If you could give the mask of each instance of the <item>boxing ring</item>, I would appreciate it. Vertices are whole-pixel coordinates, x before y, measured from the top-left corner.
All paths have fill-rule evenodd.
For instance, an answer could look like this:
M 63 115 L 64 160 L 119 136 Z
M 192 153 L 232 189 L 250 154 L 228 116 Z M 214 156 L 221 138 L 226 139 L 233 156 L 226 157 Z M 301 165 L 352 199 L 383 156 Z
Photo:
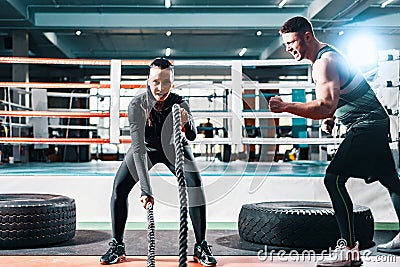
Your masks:
M 9 101 L 4 103 L 7 110 L 0 110 L 0 116 L 9 120 L 10 136 L 6 137 L 0 137 L 0 143 L 17 145 L 26 144 L 71 144 L 75 145 L 102 144 L 124 144 L 129 147 L 130 136 L 121 136 L 120 131 L 126 124 L 127 113 L 123 111 L 121 104 L 121 90 L 143 91 L 145 87 L 145 82 L 130 83 L 122 81 L 121 69 L 125 66 L 147 66 L 150 61 L 142 60 L 102 60 L 1 57 L 0 64 L 42 64 L 110 66 L 110 77 L 108 82 L 62 83 L 36 82 L 0 82 L 0 87 L 7 88 L 8 93 L 13 90 L 25 90 L 27 95 L 33 95 L 32 89 L 66 89 L 104 89 L 109 91 L 109 110 L 103 111 L 50 110 L 46 107 L 35 111 L 32 106 L 19 107 Z M 279 94 L 285 97 L 293 93 L 294 88 L 303 88 L 299 99 L 309 98 L 312 92 L 313 84 L 309 82 L 298 82 L 294 84 L 265 84 L 249 81 L 243 74 L 243 68 L 247 66 L 308 65 L 294 60 L 249 60 L 247 61 L 201 61 L 197 62 L 179 61 L 174 62 L 176 68 L 183 66 L 225 66 L 231 69 L 231 76 L 229 81 L 213 86 L 219 89 L 231 89 L 230 93 L 226 98 L 225 111 L 212 113 L 212 117 L 224 120 L 222 126 L 228 128 L 228 134 L 223 137 L 205 138 L 197 138 L 192 144 L 205 144 L 216 145 L 227 144 L 232 145 L 232 152 L 236 155 L 244 146 L 257 145 L 271 146 L 279 144 L 318 145 L 337 144 L 341 142 L 342 138 L 321 138 L 321 133 L 317 133 L 317 137 L 301 137 L 302 132 L 295 138 L 277 138 L 272 135 L 273 127 L 269 126 L 264 127 L 267 137 L 250 138 L 242 134 L 243 121 L 247 119 L 258 120 L 258 125 L 263 126 L 262 121 L 273 120 L 279 118 L 291 118 L 294 124 L 299 119 L 289 114 L 274 114 L 265 109 L 267 105 L 265 92 L 272 91 L 272 95 Z M 11 118 L 22 118 L 39 118 L 44 121 L 48 118 L 87 118 L 105 118 L 109 119 L 108 135 L 104 138 L 71 138 L 27 137 L 13 136 L 13 127 Z M 257 163 L 257 171 L 252 178 L 252 173 L 239 174 L 249 163 L 242 163 L 239 168 L 228 173 L 222 172 L 219 178 L 212 176 L 204 180 L 211 185 L 222 179 L 236 179 L 240 185 L 236 188 L 248 188 L 249 192 L 253 190 L 249 185 L 240 184 L 249 179 L 252 185 L 258 184 L 263 185 L 265 181 L 272 182 L 274 174 L 269 172 L 271 163 Z M 269 188 L 260 188 L 260 196 L 253 192 L 247 194 L 243 191 L 232 192 L 245 197 L 249 201 L 264 199 L 270 195 L 272 200 L 277 197 L 273 193 L 267 194 Z M 314 192 L 310 194 L 303 193 L 295 186 L 299 193 L 291 192 L 290 196 L 312 200 L 327 199 L 323 192 L 319 194 Z M 47 92 L 48 96 L 55 95 L 67 97 L 93 97 L 92 93 L 88 94 L 76 93 L 61 93 Z M 198 83 L 192 85 L 188 82 L 178 82 L 178 87 L 198 88 L 203 89 L 211 86 L 210 84 Z M 193 110 L 194 119 L 204 118 L 210 116 L 209 112 L 201 110 Z M 297 175 L 291 172 L 289 167 L 285 175 L 279 175 L 280 179 L 291 179 Z M 317 186 L 321 178 L 308 181 L 313 187 Z M 322 177 L 324 171 L 320 169 L 310 175 Z M 217 197 L 211 195 L 212 203 L 217 202 Z M 156 174 L 163 179 L 167 179 L 168 175 Z M 382 216 L 383 222 L 393 217 Z M 89 129 L 97 128 L 92 126 L 80 126 Z M 62 127 L 51 125 L 44 125 L 51 127 Z M 311 178 L 301 176 L 303 180 Z M 231 218 L 224 221 L 236 221 Z M 276 87 L 281 90 L 276 94 Z M 286 182 L 284 187 L 291 187 Z M 107 191 L 112 187 L 106 185 Z M 249 106 L 246 110 L 243 103 Z M 201 174 L 207 178 L 207 173 Z M 97 192 L 107 192 L 103 189 Z M 316 196 L 309 199 L 309 195 Z M 114 176 L 112 171 L 109 176 Z M 212 190 L 212 186 L 207 191 Z
M 322 183 L 325 164 L 319 161 L 315 164 L 297 161 L 292 164 L 273 163 L 270 159 L 266 162 L 250 163 L 246 159 L 227 163 L 215 162 L 199 162 L 202 175 L 209 204 L 209 222 L 236 222 L 238 210 L 241 205 L 249 202 L 267 200 L 298 200 L 329 201 Z M 263 84 L 246 80 L 241 69 L 247 66 L 278 65 L 299 65 L 306 64 L 290 60 L 250 60 L 248 61 L 202 61 L 198 62 L 174 61 L 176 68 L 183 66 L 225 66 L 231 69 L 231 80 L 213 87 L 231 90 L 226 100 L 226 110 L 212 113 L 192 108 L 195 119 L 204 118 L 210 116 L 224 120 L 224 127 L 228 128 L 228 136 L 209 138 L 197 138 L 191 145 L 222 145 L 227 144 L 231 145 L 233 154 L 240 152 L 245 146 L 254 145 L 274 146 L 291 144 L 320 146 L 340 143 L 342 138 L 322 138 L 320 133 L 315 137 L 277 138 L 270 134 L 272 127 L 264 126 L 267 137 L 248 138 L 242 130 L 245 119 L 254 119 L 259 121 L 259 126 L 264 121 L 285 118 L 296 120 L 296 116 L 288 114 L 274 114 L 265 109 L 266 103 L 264 91 L 282 89 L 277 93 L 286 98 L 294 88 L 304 88 L 304 97 L 312 93 L 313 83 L 301 82 L 293 84 Z M 99 89 L 108 90 L 110 99 L 108 111 L 47 110 L 34 110 L 28 105 L 24 109 L 16 107 L 11 102 L 4 102 L 7 110 L 0 110 L 0 116 L 8 119 L 11 132 L 12 126 L 11 118 L 80 118 L 109 118 L 108 135 L 104 138 L 74 138 L 24 137 L 14 136 L 0 137 L 0 144 L 63 144 L 76 145 L 121 144 L 129 146 L 130 136 L 120 136 L 121 129 L 126 125 L 127 113 L 121 105 L 122 90 L 144 92 L 145 82 L 122 82 L 121 70 L 122 66 L 147 66 L 150 61 L 140 60 L 98 60 L 1 57 L 0 64 L 36 64 L 101 65 L 110 67 L 110 78 L 108 82 L 62 83 L 36 82 L 0 82 L 0 87 L 7 88 L 8 92 L 15 90 L 26 90 L 28 95 L 32 95 L 32 89 Z M 82 168 L 87 168 L 87 174 L 69 174 L 69 169 L 75 167 L 67 165 L 63 171 L 51 164 L 45 164 L 49 171 L 30 174 L 29 167 L 22 176 L 12 172 L 16 166 L 4 164 L 1 178 L 6 186 L 5 192 L 59 192 L 71 188 L 63 193 L 74 196 L 78 202 L 78 222 L 105 222 L 109 220 L 108 203 L 112 182 L 118 163 L 107 169 L 107 174 L 99 170 L 110 164 L 105 162 L 92 162 Z M 354 201 L 372 207 L 377 222 L 388 222 L 395 221 L 394 211 L 385 208 L 391 206 L 387 195 L 379 185 L 374 185 L 366 191 L 361 181 L 354 180 L 349 183 L 350 190 L 354 189 Z M 156 168 L 152 173 L 156 195 L 160 195 L 160 201 L 163 202 L 163 186 L 174 184 L 173 179 L 167 171 Z M 176 200 L 165 201 L 165 206 L 155 213 L 165 211 L 165 215 L 157 214 L 158 221 L 175 221 L 172 211 Z M 92 192 L 95 203 L 102 203 L 97 210 L 91 210 L 93 205 L 85 205 L 84 197 L 87 192 Z M 188 82 L 177 81 L 179 87 L 206 89 L 211 84 L 197 83 L 192 85 Z M 141 220 L 142 216 L 135 216 L 144 212 L 132 204 L 134 218 L 128 220 Z M 253 94 L 254 102 L 243 95 L 250 90 Z M 74 97 L 74 93 L 60 93 L 62 97 Z M 236 203 L 228 209 L 224 208 L 224 202 L 231 203 Z M 75 97 L 90 97 L 94 94 L 79 95 L 75 92 Z M 139 188 L 135 188 L 131 196 L 136 196 Z M 38 188 L 29 182 L 34 178 Z M 74 187 L 75 182 L 87 186 Z M 243 102 L 251 109 L 244 109 Z M 97 126 L 81 126 L 92 129 Z M 220 187 L 229 189 L 219 192 Z M 61 184 L 57 177 L 63 177 Z M 48 91 L 49 96 L 56 93 Z M 97 197 L 95 192 L 102 192 Z M 79 213 L 79 206 L 84 209 Z M 197 99 L 193 104 L 196 108 Z
M 231 146 L 231 161 L 225 162 L 218 160 L 206 161 L 199 157 L 198 166 L 202 177 L 207 203 L 207 215 L 208 229 L 235 230 L 241 206 L 248 203 L 270 201 L 330 201 L 322 181 L 327 165 L 323 147 L 329 145 L 337 146 L 343 139 L 339 137 L 333 138 L 322 137 L 321 132 L 313 130 L 311 137 L 304 136 L 304 127 L 296 138 L 276 138 L 274 120 L 279 119 L 293 120 L 297 123 L 303 119 L 287 114 L 273 114 L 266 109 L 266 101 L 263 97 L 266 91 L 271 90 L 272 94 L 280 94 L 284 97 L 295 88 L 302 88 L 301 97 L 307 98 L 312 97 L 313 84 L 309 82 L 301 82 L 294 84 L 260 84 L 243 79 L 242 68 L 246 66 L 305 64 L 289 60 L 284 60 L 189 62 L 176 60 L 173 64 L 177 67 L 192 65 L 211 66 L 216 64 L 231 68 L 231 81 L 212 86 L 222 91 L 230 89 L 225 101 L 218 106 L 226 106 L 225 110 L 211 113 L 205 110 L 195 109 L 202 104 L 193 103 L 194 108 L 192 112 L 196 120 L 212 117 L 215 123 L 227 129 L 227 134 L 210 138 L 199 137 L 191 143 L 192 147 L 207 145 L 222 146 L 227 145 Z M 121 101 L 123 97 L 122 90 L 142 92 L 145 88 L 145 82 L 123 82 L 121 72 L 122 66 L 139 66 L 148 65 L 149 61 L 129 60 L 43 59 L 0 57 L 0 64 L 50 64 L 95 65 L 110 66 L 110 81 L 102 83 L 0 82 L 0 86 L 10 93 L 14 91 L 26 95 L 32 95 L 32 90 L 83 89 L 90 93 L 85 94 L 61 92 L 57 96 L 90 98 L 100 92 L 91 90 L 108 90 L 110 100 L 109 110 L 101 111 L 87 110 L 83 111 L 71 110 L 35 110 L 29 105 L 22 107 L 10 101 L 3 101 L 5 109 L 0 112 L 10 130 L 9 136 L 0 137 L 0 144 L 22 147 L 26 145 L 118 145 L 122 147 L 129 147 L 131 137 L 122 134 L 127 120 L 127 114 Z M 3 163 L 0 167 L 0 178 L 3 193 L 50 193 L 70 196 L 76 200 L 76 210 L 77 230 L 91 229 L 95 224 L 97 229 L 110 229 L 110 201 L 113 179 L 120 162 L 92 160 L 88 162 L 41 162 Z M 29 121 L 24 125 L 13 122 L 12 118 L 69 119 L 107 119 L 109 123 L 104 137 L 86 137 L 72 138 L 17 136 L 18 129 L 32 126 Z M 150 173 L 155 199 L 154 213 L 157 227 L 174 230 L 178 228 L 179 201 L 177 191 L 176 179 L 164 166 L 155 166 Z M 377 228 L 394 224 L 397 220 L 388 192 L 378 182 L 367 186 L 362 179 L 349 179 L 348 189 L 354 203 L 371 208 Z M 273 162 L 271 155 L 277 145 L 295 145 L 313 145 L 318 148 L 314 155 L 314 161 Z M 139 204 L 140 189 L 137 185 L 131 192 L 127 230 L 146 229 L 146 210 Z M 261 137 L 248 137 L 243 130 L 245 126 L 244 120 L 256 120 L 256 125 L 262 129 Z M 265 154 L 262 162 L 250 162 L 247 157 L 241 157 L 251 146 L 257 146 L 261 154 Z M 177 81 L 177 88 L 205 88 L 208 84 Z M 318 122 L 303 120 L 300 125 L 314 129 Z M 50 125 L 45 123 L 46 127 L 61 127 L 74 129 L 73 125 Z M 90 130 L 99 128 L 99 124 L 91 125 L 81 127 Z M 245 94 L 249 93 L 255 100 L 246 100 Z M 244 102 L 251 108 L 245 109 Z M 57 93 L 47 92 L 48 96 Z M 254 260 L 246 259 L 249 264 Z M 254 259 L 255 265 L 260 262 Z

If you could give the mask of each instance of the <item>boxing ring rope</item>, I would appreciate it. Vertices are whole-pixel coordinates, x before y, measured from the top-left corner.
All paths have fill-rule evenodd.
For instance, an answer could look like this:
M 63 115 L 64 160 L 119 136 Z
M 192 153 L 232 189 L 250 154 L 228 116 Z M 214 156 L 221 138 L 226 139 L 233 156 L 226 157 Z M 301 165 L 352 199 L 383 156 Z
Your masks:
M 89 65 L 106 66 L 111 65 L 112 60 L 90 59 L 72 59 L 50 58 L 40 58 L 18 57 L 0 57 L 0 64 L 4 63 L 15 64 L 35 64 L 58 65 Z M 137 66 L 147 66 L 153 61 L 149 60 L 121 60 L 121 65 L 130 66 L 136 65 Z
M 109 88 L 112 86 L 107 83 L 55 83 L 35 82 L 0 82 L 0 87 L 8 87 L 12 88 L 16 87 L 23 88 L 28 88 L 51 89 L 66 89 L 64 88 L 73 89 L 92 89 Z M 125 84 L 124 83 L 120 84 L 120 89 L 141 89 L 146 88 L 146 84 Z
M 99 144 L 110 144 L 110 138 L 44 138 L 22 137 L 12 137 L 8 138 L 2 137 L 0 139 L 0 143 L 17 144 L 65 144 L 78 145 Z M 132 139 L 125 138 L 120 138 L 120 144 L 130 144 Z
M 0 143 L 21 144 L 73 144 L 77 145 L 90 144 L 110 144 L 110 138 L 44 138 L 22 137 L 0 137 Z M 322 139 L 318 138 L 243 138 L 243 144 L 273 145 L 280 144 L 287 144 L 285 145 L 294 144 L 302 144 L 323 145 L 338 144 L 342 142 L 344 138 L 326 138 Z M 188 142 L 191 144 L 211 144 L 220 145 L 227 144 L 231 145 L 232 143 L 231 138 L 205 138 Z M 120 144 L 131 144 L 131 139 L 127 138 L 120 138 L 119 140 Z
M 0 116 L 19 117 L 23 116 L 28 117 L 47 117 L 70 118 L 90 118 L 97 117 L 101 118 L 110 117 L 110 112 L 93 112 L 95 111 L 88 112 L 84 112 L 72 111 L 68 112 L 48 111 L 6 111 L 2 110 L 1 112 L 0 110 Z M 127 112 L 120 112 L 119 115 L 121 117 L 128 117 L 128 116 Z

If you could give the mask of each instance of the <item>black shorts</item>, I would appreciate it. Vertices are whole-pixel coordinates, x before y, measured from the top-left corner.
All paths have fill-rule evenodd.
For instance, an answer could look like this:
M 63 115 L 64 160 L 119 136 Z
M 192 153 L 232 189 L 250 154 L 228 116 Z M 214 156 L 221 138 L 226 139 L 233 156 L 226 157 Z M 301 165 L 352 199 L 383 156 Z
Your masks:
M 348 131 L 345 138 L 339 147 L 336 153 L 328 167 L 326 172 L 329 173 L 365 179 L 367 183 L 382 179 L 382 178 L 397 177 L 397 172 L 393 156 L 389 146 L 388 128 L 383 127 L 353 128 Z

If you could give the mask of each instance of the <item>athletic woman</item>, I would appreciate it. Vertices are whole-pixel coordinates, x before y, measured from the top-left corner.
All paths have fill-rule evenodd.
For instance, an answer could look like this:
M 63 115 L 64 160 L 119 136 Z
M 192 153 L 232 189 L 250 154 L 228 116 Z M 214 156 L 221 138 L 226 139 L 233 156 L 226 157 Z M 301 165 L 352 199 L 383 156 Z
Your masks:
M 183 143 L 185 161 L 184 166 L 184 172 L 188 191 L 189 205 L 189 212 L 195 235 L 196 242 L 194 246 L 194 260 L 205 266 L 215 266 L 217 262 L 210 249 L 205 239 L 206 229 L 206 206 L 201 177 L 196 165 L 194 157 L 187 140 L 194 140 L 196 136 L 196 128 L 187 102 L 180 96 L 171 92 L 173 87 L 174 75 L 173 65 L 168 60 L 161 58 L 157 58 L 150 65 L 146 92 L 134 97 L 128 106 L 128 117 L 132 142 L 131 146 L 117 172 L 115 177 L 111 202 L 111 211 L 113 239 L 109 244 L 110 248 L 100 259 L 101 264 L 111 264 L 124 261 L 126 257 L 123 236 L 128 213 L 128 195 L 138 181 L 141 188 L 141 202 L 145 209 L 148 202 L 154 204 L 154 200 L 148 172 L 155 164 L 162 163 L 175 175 L 175 151 L 173 141 L 172 108 L 173 104 L 180 104 L 182 131 L 186 134 Z

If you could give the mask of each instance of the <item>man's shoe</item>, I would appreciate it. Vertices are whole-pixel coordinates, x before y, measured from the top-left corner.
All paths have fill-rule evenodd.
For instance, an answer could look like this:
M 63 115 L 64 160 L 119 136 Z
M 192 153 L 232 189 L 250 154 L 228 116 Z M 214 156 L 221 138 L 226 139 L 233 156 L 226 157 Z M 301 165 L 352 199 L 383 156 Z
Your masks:
M 329 267 L 333 266 L 337 267 L 338 266 L 360 266 L 362 265 L 362 261 L 360 257 L 359 247 L 359 243 L 357 241 L 354 246 L 350 248 L 346 246 L 340 246 L 338 245 L 331 253 L 331 254 L 322 259 L 323 260 L 318 261 L 317 266 L 329 266 Z M 326 255 L 321 255 L 324 256 Z
M 126 260 L 125 246 L 123 242 L 119 243 L 113 238 L 111 242 L 108 243 L 110 247 L 106 253 L 100 258 L 100 263 L 104 265 L 113 264 L 120 262 L 122 262 Z
M 204 239 L 200 245 L 195 244 L 193 257 L 194 261 L 203 265 L 204 266 L 215 266 L 217 265 L 217 261 L 213 255 L 212 254 L 210 247 Z
M 377 246 L 377 250 L 378 252 L 393 253 L 400 253 L 400 233 L 393 238 L 393 239 L 387 243 L 383 244 Z

